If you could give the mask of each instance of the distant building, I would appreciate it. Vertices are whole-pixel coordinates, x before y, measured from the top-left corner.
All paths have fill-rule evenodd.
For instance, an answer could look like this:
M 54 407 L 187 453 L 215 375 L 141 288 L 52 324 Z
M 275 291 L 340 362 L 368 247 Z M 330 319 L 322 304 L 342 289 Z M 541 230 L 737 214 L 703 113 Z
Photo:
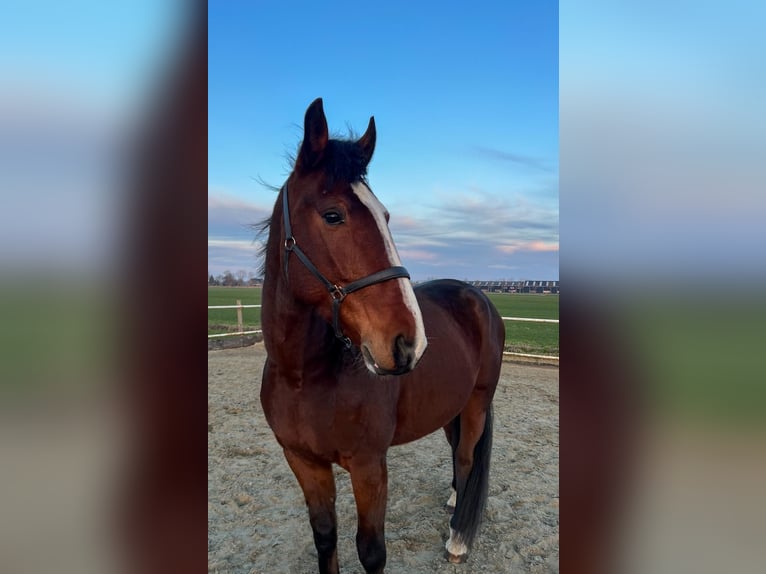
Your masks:
M 516 293 L 559 294 L 560 290 L 559 281 L 526 280 L 521 280 L 517 281 L 468 281 L 468 283 L 486 292 L 495 293 Z

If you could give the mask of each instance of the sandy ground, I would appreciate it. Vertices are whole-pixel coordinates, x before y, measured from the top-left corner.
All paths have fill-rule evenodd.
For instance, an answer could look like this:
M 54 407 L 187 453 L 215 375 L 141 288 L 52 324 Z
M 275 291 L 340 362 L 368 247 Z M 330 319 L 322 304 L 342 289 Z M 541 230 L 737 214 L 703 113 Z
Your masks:
M 488 505 L 484 523 L 468 562 L 458 566 L 444 560 L 444 545 L 449 533 L 449 515 L 444 511 L 451 479 L 450 450 L 441 431 L 410 444 L 389 450 L 389 494 L 386 524 L 387 574 L 558 572 L 558 533 L 559 511 L 558 474 L 558 368 L 543 366 L 529 366 L 505 362 L 495 399 L 495 430 Z M 262 345 L 208 352 L 208 572 L 260 574 L 308 574 L 317 572 L 316 556 L 303 495 L 262 413 L 259 398 L 260 379 L 265 355 Z M 336 468 L 339 559 L 342 573 L 364 574 L 355 550 L 355 508 L 347 472 Z

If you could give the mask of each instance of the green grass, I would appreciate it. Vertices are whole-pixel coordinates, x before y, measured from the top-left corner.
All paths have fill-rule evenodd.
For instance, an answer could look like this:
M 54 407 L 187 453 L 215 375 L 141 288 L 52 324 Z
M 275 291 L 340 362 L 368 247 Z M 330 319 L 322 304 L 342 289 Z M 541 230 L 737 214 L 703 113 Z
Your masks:
M 261 289 L 253 287 L 208 287 L 208 305 L 235 305 L 237 300 L 241 301 L 243 305 L 261 304 Z M 237 309 L 210 309 L 208 313 L 208 334 L 237 331 Z M 260 309 L 242 309 L 245 330 L 253 330 L 260 327 Z
M 114 301 L 107 287 L 76 284 L 56 284 L 52 282 L 31 282 L 27 284 L 0 284 L 0 403 L 12 396 L 34 396 L 46 393 L 50 396 L 63 396 L 97 388 L 105 382 L 105 374 L 114 364 L 117 332 Z
M 558 324 L 543 324 L 506 321 L 506 349 L 517 352 L 558 356 L 559 352 L 558 334 Z M 519 294 L 489 294 L 489 297 L 502 316 L 557 319 L 559 314 L 559 295 Z M 237 287 L 208 287 L 208 305 L 235 305 L 237 298 L 244 304 L 260 304 L 261 288 Z M 236 331 L 236 310 L 232 309 L 208 310 L 208 334 Z M 247 330 L 258 328 L 260 321 L 260 309 L 243 309 L 243 320 Z
M 521 294 L 508 294 L 490 293 L 488 296 L 502 316 L 507 316 L 552 319 L 559 319 L 559 295 Z
M 650 406 L 656 414 L 698 422 L 744 426 L 755 422 L 763 429 L 766 422 L 766 387 L 763 374 L 764 363 L 763 334 L 766 327 L 766 308 L 759 294 L 696 293 L 645 296 L 643 300 L 638 297 L 625 303 L 620 315 L 623 321 L 620 329 L 629 336 L 630 349 L 639 367 L 638 374 Z
M 506 350 L 515 352 L 559 356 L 559 324 L 518 322 L 505 321 L 506 331 Z M 559 295 L 543 294 L 506 294 L 492 293 L 488 296 L 502 316 L 551 319 L 559 319 Z

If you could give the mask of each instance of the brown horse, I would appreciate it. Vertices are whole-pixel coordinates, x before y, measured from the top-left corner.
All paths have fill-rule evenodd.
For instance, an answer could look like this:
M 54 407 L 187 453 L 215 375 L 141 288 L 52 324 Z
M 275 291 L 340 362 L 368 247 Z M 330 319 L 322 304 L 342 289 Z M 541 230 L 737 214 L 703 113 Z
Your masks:
M 321 573 L 338 573 L 333 463 L 349 471 L 358 514 L 357 550 L 366 573 L 382 573 L 386 562 L 384 525 L 387 496 L 386 452 L 390 446 L 410 442 L 443 427 L 452 449 L 453 464 L 450 533 L 446 546 L 449 560 L 463 562 L 477 532 L 486 502 L 492 437 L 491 404 L 499 376 L 505 335 L 503 323 L 492 303 L 478 290 L 459 281 L 439 280 L 413 288 L 400 261 L 387 224 L 390 216 L 367 185 L 366 170 L 375 148 L 376 131 L 373 117 L 364 135 L 355 142 L 330 139 L 321 99 L 316 99 L 305 113 L 304 137 L 291 174 L 281 190 L 268 225 L 269 235 L 265 250 L 262 322 L 267 356 L 260 395 L 264 413 L 305 495 Z

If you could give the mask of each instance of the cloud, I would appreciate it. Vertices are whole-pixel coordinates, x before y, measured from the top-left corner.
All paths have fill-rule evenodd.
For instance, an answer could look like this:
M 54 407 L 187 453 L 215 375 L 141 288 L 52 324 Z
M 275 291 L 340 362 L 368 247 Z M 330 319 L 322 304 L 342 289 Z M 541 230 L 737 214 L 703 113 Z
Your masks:
M 392 229 L 395 228 L 402 231 L 405 231 L 419 228 L 421 224 L 420 220 L 416 218 L 409 216 L 397 216 L 392 220 L 391 227 Z
M 271 207 L 265 207 L 257 203 L 219 191 L 208 190 L 208 268 L 210 273 L 219 274 L 228 269 L 232 271 L 243 270 L 256 272 L 260 265 L 259 251 L 265 237 L 259 237 L 256 226 L 271 214 Z
M 433 225 L 442 229 L 447 236 L 468 238 L 484 241 L 490 238 L 497 244 L 512 244 L 520 242 L 541 241 L 553 242 L 558 240 L 558 206 L 556 202 L 534 200 L 524 196 L 517 196 L 511 199 L 483 192 L 446 196 L 442 203 L 434 209 L 434 217 L 430 218 Z
M 505 162 L 510 162 L 519 165 L 554 174 L 555 170 L 542 159 L 524 155 L 481 146 L 473 146 L 474 151 L 478 152 L 480 156 Z
M 248 272 L 257 272 L 260 266 L 259 245 L 250 241 L 219 239 L 208 239 L 208 272 L 214 275 L 222 274 L 226 270 L 233 271 L 244 270 Z
M 261 242 L 253 240 L 230 239 L 226 238 L 208 238 L 208 248 L 217 248 L 236 251 L 244 251 L 252 254 L 259 250 L 262 244 Z
M 516 195 L 507 197 L 476 190 L 455 194 L 441 194 L 440 203 L 428 206 L 417 216 L 398 217 L 392 213 L 392 232 L 403 261 L 413 276 L 433 276 L 434 272 L 441 269 L 449 276 L 473 279 L 558 279 L 559 234 L 558 229 L 558 203 L 547 194 L 543 196 Z
M 391 230 L 401 258 L 415 281 L 437 276 L 465 279 L 558 279 L 558 202 L 548 194 L 528 196 L 518 194 L 508 197 L 473 189 L 467 192 L 440 195 L 438 204 L 427 205 L 415 214 L 399 215 L 392 211 Z M 260 244 L 266 238 L 257 236 L 251 225 L 270 215 L 271 209 L 222 192 L 209 192 L 209 235 L 208 246 L 210 271 L 215 274 L 226 270 L 256 270 L 260 262 L 258 255 Z
M 410 260 L 415 261 L 431 261 L 435 260 L 439 256 L 435 253 L 430 251 L 413 249 L 406 249 L 398 248 L 398 252 L 402 259 Z
M 557 242 L 556 243 L 541 241 L 530 241 L 528 242 L 519 242 L 512 244 L 497 245 L 496 248 L 500 252 L 511 255 L 520 251 L 541 252 L 559 252 L 559 246 Z
M 231 226 L 245 228 L 261 222 L 271 214 L 272 209 L 250 201 L 221 192 L 212 192 L 208 190 L 208 226 Z
M 99 274 L 111 269 L 119 255 L 118 244 L 129 222 L 125 219 L 126 186 L 121 168 L 125 166 L 124 147 L 126 132 L 115 114 L 90 108 L 86 103 L 70 96 L 32 91 L 20 93 L 14 90 L 0 94 L 0 187 L 2 198 L 0 213 L 0 266 L 4 271 L 3 276 L 10 276 L 23 269 L 25 273 L 43 269 L 53 277 L 62 273 L 73 276 L 86 272 Z

